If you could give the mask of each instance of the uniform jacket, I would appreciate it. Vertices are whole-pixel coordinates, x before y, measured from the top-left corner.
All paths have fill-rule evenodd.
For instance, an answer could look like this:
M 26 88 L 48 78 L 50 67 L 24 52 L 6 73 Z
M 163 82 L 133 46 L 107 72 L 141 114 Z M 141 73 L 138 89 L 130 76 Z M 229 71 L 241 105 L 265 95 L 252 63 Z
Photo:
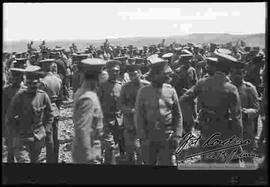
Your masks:
M 134 122 L 135 105 L 136 99 L 137 94 L 139 89 L 142 87 L 150 84 L 150 82 L 144 80 L 140 80 L 140 82 L 139 83 L 129 82 L 122 87 L 120 95 L 120 101 L 121 111 L 123 112 L 123 116 L 124 124 L 125 128 L 130 129 L 130 130 L 135 129 Z
M 135 109 L 135 123 L 136 131 L 138 134 L 138 138 L 142 139 L 146 138 L 153 130 L 161 128 L 165 126 L 170 126 L 177 136 L 182 136 L 183 125 L 182 120 L 182 115 L 180 106 L 178 101 L 178 97 L 175 90 L 171 85 L 167 84 L 163 84 L 162 88 L 160 89 L 155 88 L 151 85 L 146 86 L 141 88 L 138 92 L 136 100 Z
M 96 159 L 101 153 L 99 150 L 95 149 L 95 143 L 99 140 L 102 133 L 103 124 L 102 120 L 103 116 L 99 100 L 97 94 L 91 91 L 86 90 L 80 88 L 76 93 L 74 99 L 74 108 L 73 119 L 75 131 L 75 136 L 73 140 L 72 149 L 72 158 L 75 163 L 87 163 Z
M 51 126 L 53 122 L 53 112 L 51 104 L 49 97 L 43 90 L 38 90 L 34 93 L 30 93 L 28 89 L 22 89 L 14 96 L 9 107 L 6 118 L 6 123 L 9 130 L 17 135 L 24 137 L 29 137 L 33 136 L 39 140 L 46 136 L 46 131 L 50 130 Z
M 43 79 L 41 82 L 41 87 L 39 88 L 46 92 L 51 99 L 52 106 L 54 114 L 55 117 L 60 115 L 60 113 L 55 103 L 54 98 L 59 98 L 60 94 L 60 93 L 62 82 L 63 81 L 54 74 L 50 72 L 49 72 Z
M 3 129 L 5 121 L 5 116 L 7 112 L 8 108 L 10 105 L 10 103 L 12 99 L 15 95 L 20 89 L 24 89 L 27 87 L 23 86 L 17 86 L 10 84 L 12 85 L 9 85 L 3 88 L 3 93 L 2 91 L 3 95 L 2 100 L 3 101 L 2 108 L 2 129 L 3 131 L 1 132 L 5 132 L 6 128 Z
M 257 123 L 256 119 L 257 119 L 259 112 L 259 107 L 258 94 L 255 86 L 248 82 L 244 81 L 243 81 L 241 85 L 237 87 L 240 97 L 242 109 L 243 108 L 249 109 L 249 113 L 250 117 L 247 116 L 243 114 L 242 116 L 243 122 L 243 127 L 244 131 L 254 132 L 254 128 Z
M 181 102 L 192 102 L 196 97 L 198 100 L 198 104 L 201 108 L 199 116 L 199 120 L 204 129 L 208 126 L 213 125 L 211 128 L 212 132 L 215 132 L 215 129 L 227 129 L 232 127 L 231 131 L 225 132 L 225 130 L 222 130 L 224 136 L 231 135 L 234 133 L 240 137 L 242 137 L 242 125 L 241 106 L 240 97 L 237 88 L 229 82 L 225 74 L 220 72 L 216 72 L 213 76 L 201 79 L 198 83 L 186 92 L 180 99 Z M 229 120 L 231 117 L 231 125 L 229 128 Z M 206 130 L 209 132 L 203 131 L 210 134 L 210 130 Z M 211 121 L 206 121 L 206 119 L 211 119 Z
M 118 80 L 114 81 L 110 80 L 107 80 L 107 81 L 101 84 L 98 91 L 98 95 L 101 103 L 102 109 L 104 116 L 104 120 L 108 122 L 109 123 L 113 123 L 113 125 L 116 121 L 118 124 L 118 125 L 122 125 L 122 120 L 123 120 L 120 108 L 120 93 L 122 86 L 122 82 Z
M 195 83 L 196 85 L 197 79 L 197 75 L 196 70 L 192 67 L 191 66 L 188 68 L 187 69 L 183 66 L 180 67 L 176 69 L 176 73 L 178 76 L 177 81 L 175 87 L 178 94 L 179 95 L 183 95 L 181 94 L 185 91 L 182 89 L 187 89 L 191 88 Z

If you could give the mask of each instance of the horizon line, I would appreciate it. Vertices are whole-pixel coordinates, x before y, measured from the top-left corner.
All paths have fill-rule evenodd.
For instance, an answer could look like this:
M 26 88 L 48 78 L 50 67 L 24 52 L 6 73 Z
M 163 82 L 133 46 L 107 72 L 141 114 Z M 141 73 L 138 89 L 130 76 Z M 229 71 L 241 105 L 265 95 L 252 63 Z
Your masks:
M 36 40 L 31 39 L 27 39 L 9 40 L 4 40 L 3 43 L 12 42 L 32 41 L 46 41 L 50 42 L 61 41 L 66 41 L 83 40 L 89 40 L 98 42 L 99 41 L 108 39 L 109 40 L 125 39 L 138 38 L 162 38 L 179 37 L 183 37 L 196 34 L 218 34 L 235 35 L 253 35 L 266 34 L 264 33 L 227 33 L 221 32 L 223 33 L 213 32 L 206 32 L 204 33 L 199 33 L 181 34 L 177 35 L 159 36 L 129 36 L 117 37 L 109 36 L 111 37 L 106 37 L 95 39 L 84 38 L 64 39 L 34 39 Z

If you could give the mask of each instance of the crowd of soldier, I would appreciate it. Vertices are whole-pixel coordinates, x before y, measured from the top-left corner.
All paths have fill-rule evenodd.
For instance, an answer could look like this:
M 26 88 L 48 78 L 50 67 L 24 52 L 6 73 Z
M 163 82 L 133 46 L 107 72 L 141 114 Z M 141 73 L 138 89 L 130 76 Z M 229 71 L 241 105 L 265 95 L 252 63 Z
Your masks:
M 58 163 L 59 145 L 57 138 L 59 111 L 62 100 L 68 99 L 68 89 L 72 87 L 74 94 L 74 105 L 73 118 L 75 133 L 72 145 L 72 157 L 74 163 L 116 164 L 116 150 L 119 149 L 120 157 L 124 159 L 130 164 L 173 165 L 174 152 L 181 141 L 184 134 L 189 133 L 195 128 L 200 129 L 203 140 L 215 132 L 221 132 L 223 140 L 234 135 L 252 141 L 248 146 L 240 148 L 250 152 L 258 150 L 265 138 L 265 118 L 266 94 L 264 54 L 258 47 L 233 48 L 229 50 L 211 43 L 209 50 L 205 50 L 202 46 L 193 44 L 181 46 L 176 44 L 168 46 L 161 45 L 146 47 L 140 50 L 134 46 L 122 47 L 113 47 L 107 42 L 98 50 L 91 46 L 84 51 L 77 51 L 76 46 L 72 45 L 71 50 L 72 54 L 66 54 L 62 47 L 51 51 L 42 44 L 39 54 L 33 50 L 28 51 L 28 58 L 14 58 L 11 64 L 7 63 L 6 67 L 11 73 L 10 83 L 3 88 L 4 101 L 3 105 L 5 118 L 3 131 L 8 150 L 8 162 L 40 162 L 41 149 L 46 147 L 46 162 Z M 259 124 L 263 127 L 262 134 L 257 133 Z M 16 57 L 27 57 L 22 53 Z M 21 84 L 24 76 L 26 85 Z M 251 157 L 244 160 L 251 161 Z

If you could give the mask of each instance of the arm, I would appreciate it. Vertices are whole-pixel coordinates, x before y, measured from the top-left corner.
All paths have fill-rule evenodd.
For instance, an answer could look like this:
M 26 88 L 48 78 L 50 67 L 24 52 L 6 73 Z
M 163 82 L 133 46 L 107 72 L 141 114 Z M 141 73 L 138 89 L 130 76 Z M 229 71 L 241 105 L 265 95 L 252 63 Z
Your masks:
M 145 115 L 144 97 L 142 93 L 143 88 L 140 88 L 136 97 L 135 110 L 135 116 L 134 121 L 135 119 L 135 126 L 138 140 L 139 139 L 144 139 L 145 137 L 145 128 L 146 124 Z
M 259 107 L 258 94 L 256 89 L 255 86 L 251 86 L 249 90 L 248 91 L 249 95 L 248 93 L 249 103 L 249 108 L 243 108 L 243 112 L 247 114 L 248 116 L 248 118 L 254 118 L 258 117 L 259 109 Z
M 236 87 L 234 87 L 232 91 L 232 92 L 229 93 L 229 108 L 231 113 L 232 125 L 236 130 L 236 135 L 241 138 L 242 138 L 243 128 L 242 119 L 241 110 L 241 106 L 240 97 L 238 91 Z
M 44 117 L 43 124 L 45 128 L 46 132 L 50 132 L 50 130 L 51 130 L 54 118 L 52 104 L 51 106 L 51 101 L 48 95 L 45 92 L 44 101 L 44 105 L 46 106 L 44 112 Z
M 193 102 L 196 97 L 198 96 L 199 92 L 200 82 L 199 82 L 193 86 L 183 94 L 180 98 L 180 102 Z
M 174 102 L 172 110 L 173 110 L 173 125 L 175 128 L 175 132 L 176 136 L 177 136 L 181 137 L 183 132 L 183 119 L 181 109 L 178 98 L 177 94 L 174 88 L 173 90 L 173 100 Z

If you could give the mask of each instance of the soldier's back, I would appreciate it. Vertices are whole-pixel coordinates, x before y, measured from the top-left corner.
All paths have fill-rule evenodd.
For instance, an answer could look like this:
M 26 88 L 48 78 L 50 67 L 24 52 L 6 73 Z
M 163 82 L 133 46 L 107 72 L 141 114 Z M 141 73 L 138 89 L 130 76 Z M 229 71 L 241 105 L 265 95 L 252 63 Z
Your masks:
M 215 111 L 220 115 L 223 115 L 227 113 L 233 98 L 232 96 L 237 92 L 237 88 L 229 82 L 228 81 L 225 75 L 215 74 L 215 75 L 202 79 L 198 82 L 199 89 L 200 91 L 198 97 L 198 101 L 200 101 L 203 107 L 205 107 Z
M 42 83 L 43 83 L 45 87 L 44 89 L 50 97 L 59 96 L 59 94 L 61 87 L 62 82 L 60 78 L 59 78 L 55 75 L 51 73 L 50 73 L 44 77 L 42 81 Z

